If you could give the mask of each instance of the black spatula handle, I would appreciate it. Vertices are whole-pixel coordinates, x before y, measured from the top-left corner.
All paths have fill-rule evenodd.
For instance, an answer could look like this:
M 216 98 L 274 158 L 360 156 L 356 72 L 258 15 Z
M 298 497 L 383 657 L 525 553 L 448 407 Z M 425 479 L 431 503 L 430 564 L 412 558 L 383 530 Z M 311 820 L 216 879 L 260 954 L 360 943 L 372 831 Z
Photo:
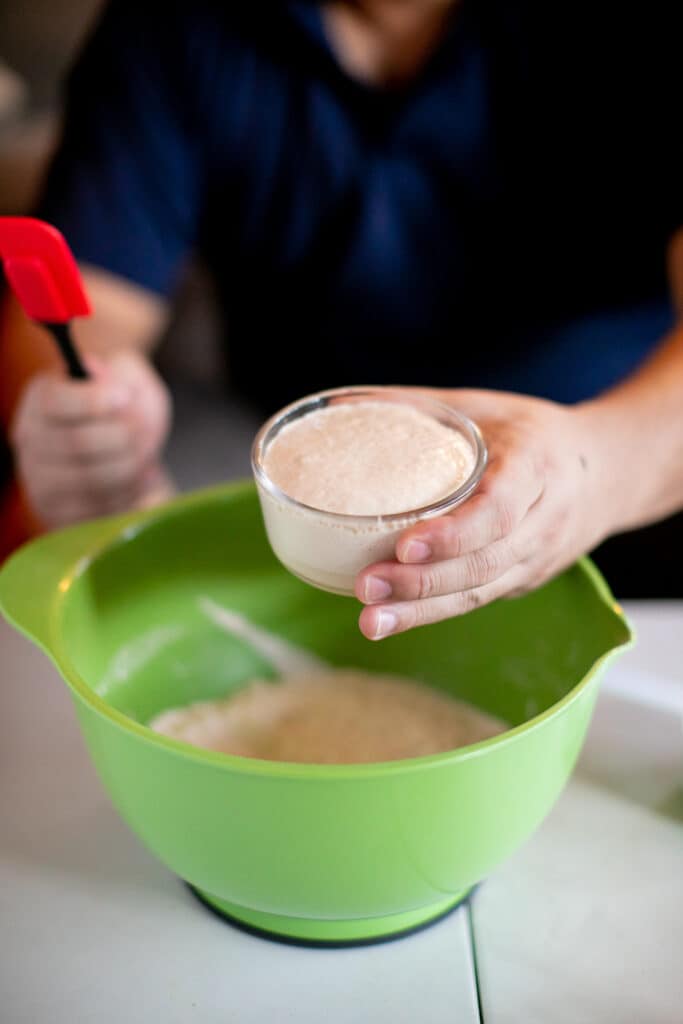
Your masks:
M 80 359 L 71 335 L 69 323 L 47 323 L 43 325 L 51 332 L 56 341 L 67 368 L 70 378 L 87 380 L 89 375 Z

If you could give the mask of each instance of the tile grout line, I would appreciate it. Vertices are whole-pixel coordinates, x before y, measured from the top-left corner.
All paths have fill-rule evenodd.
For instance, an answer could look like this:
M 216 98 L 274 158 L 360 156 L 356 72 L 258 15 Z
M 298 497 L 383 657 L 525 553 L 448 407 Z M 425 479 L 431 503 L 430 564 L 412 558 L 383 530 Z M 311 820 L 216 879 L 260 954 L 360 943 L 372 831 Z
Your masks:
M 468 932 L 476 992 L 479 1024 L 485 1024 L 485 1020 L 482 996 L 480 975 L 477 952 L 477 947 L 474 928 L 473 911 L 473 899 L 476 894 L 472 894 L 465 904 L 468 926 Z

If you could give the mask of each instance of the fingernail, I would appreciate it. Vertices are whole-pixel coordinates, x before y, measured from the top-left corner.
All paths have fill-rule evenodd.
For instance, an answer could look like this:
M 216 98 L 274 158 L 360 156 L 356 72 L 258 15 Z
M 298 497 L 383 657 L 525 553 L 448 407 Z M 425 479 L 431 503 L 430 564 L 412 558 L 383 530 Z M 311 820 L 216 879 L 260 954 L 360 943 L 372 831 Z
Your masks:
M 374 635 L 374 639 L 380 639 L 389 635 L 394 632 L 398 624 L 398 618 L 396 614 L 387 610 L 382 610 L 377 617 L 377 623 Z
M 392 592 L 392 588 L 389 582 L 378 577 L 370 576 L 365 581 L 364 591 L 365 601 L 370 602 L 374 602 L 383 600 L 389 597 Z
M 411 540 L 407 545 L 403 551 L 401 558 L 402 562 L 407 562 L 414 563 L 427 561 L 431 556 L 432 552 L 430 546 L 423 541 L 417 540 Z

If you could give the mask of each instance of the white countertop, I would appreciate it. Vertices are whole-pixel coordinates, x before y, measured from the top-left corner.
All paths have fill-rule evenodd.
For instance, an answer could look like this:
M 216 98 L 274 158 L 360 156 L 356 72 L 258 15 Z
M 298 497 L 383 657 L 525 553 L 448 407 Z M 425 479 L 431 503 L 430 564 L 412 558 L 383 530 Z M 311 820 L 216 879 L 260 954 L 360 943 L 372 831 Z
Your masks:
M 5 1024 L 157 1024 L 219 1024 L 346 1024 L 366 1021 L 381 1024 L 535 1024 L 679 1024 L 683 1019 L 683 610 L 682 602 L 627 605 L 639 635 L 638 645 L 615 665 L 606 679 L 579 768 L 550 816 L 527 845 L 480 887 L 471 912 L 483 1016 L 479 1015 L 468 911 L 463 909 L 421 933 L 394 943 L 350 950 L 309 950 L 272 943 L 238 932 L 203 909 L 179 882 L 147 853 L 116 815 L 98 781 L 79 734 L 68 693 L 47 659 L 0 622 L 0 1019 Z

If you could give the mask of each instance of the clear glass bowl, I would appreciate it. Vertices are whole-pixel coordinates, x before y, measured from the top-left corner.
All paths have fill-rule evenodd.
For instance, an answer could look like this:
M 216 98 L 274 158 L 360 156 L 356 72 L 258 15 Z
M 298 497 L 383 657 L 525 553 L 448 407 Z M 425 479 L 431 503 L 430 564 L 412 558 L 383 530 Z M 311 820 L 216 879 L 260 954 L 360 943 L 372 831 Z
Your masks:
M 252 467 L 259 495 L 266 530 L 273 551 L 285 567 L 296 576 L 318 588 L 339 594 L 353 596 L 355 579 L 359 571 L 370 564 L 393 558 L 397 534 L 418 521 L 448 513 L 467 499 L 479 483 L 487 462 L 486 447 L 479 428 L 467 417 L 448 406 L 412 390 L 380 387 L 347 387 L 320 392 L 303 398 L 279 411 L 261 427 L 252 446 Z M 474 457 L 473 468 L 468 478 L 456 489 L 432 504 L 385 515 L 353 515 L 323 510 L 304 504 L 282 490 L 266 473 L 264 463 L 269 447 L 282 429 L 294 421 L 331 404 L 370 400 L 411 406 L 461 434 L 471 446 Z

